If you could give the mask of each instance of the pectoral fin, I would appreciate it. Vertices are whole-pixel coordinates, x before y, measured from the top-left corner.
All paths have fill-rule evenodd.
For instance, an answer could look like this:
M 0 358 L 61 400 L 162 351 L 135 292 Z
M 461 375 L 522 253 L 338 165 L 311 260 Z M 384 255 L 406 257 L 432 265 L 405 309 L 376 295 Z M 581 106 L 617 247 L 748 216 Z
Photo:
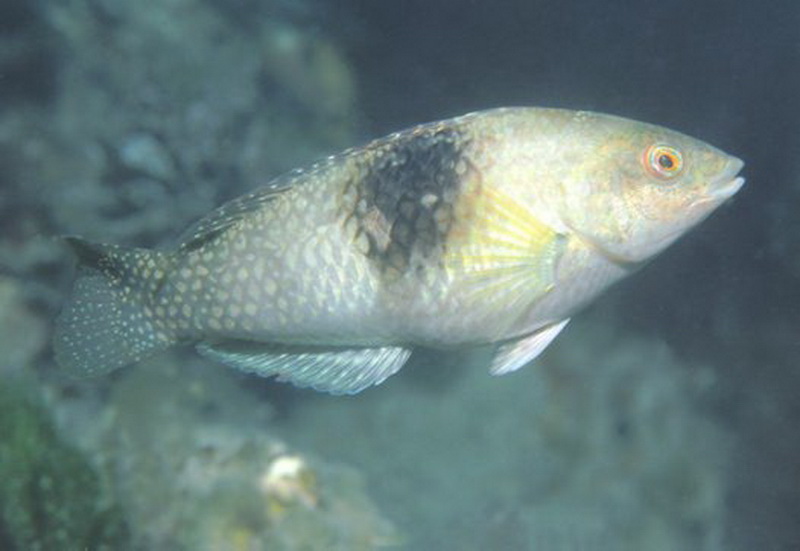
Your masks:
M 264 376 L 275 376 L 278 381 L 291 383 L 299 387 L 308 387 L 333 394 L 355 394 L 368 387 L 379 384 L 399 370 L 409 357 L 411 351 L 401 347 L 360 348 L 354 349 L 340 348 L 311 350 L 295 347 L 240 341 L 225 341 L 214 343 L 201 343 L 196 347 L 200 353 L 209 358 L 242 370 Z
M 555 338 L 569 322 L 569 318 L 547 326 L 522 339 L 503 345 L 499 349 L 490 368 L 490 374 L 495 375 L 502 375 L 516 370 L 535 359 Z
M 523 308 L 548 293 L 555 285 L 557 265 L 567 247 L 567 238 L 542 221 L 524 204 L 517 199 L 491 186 L 485 186 L 463 207 L 467 212 L 457 217 L 461 223 L 452 230 L 445 257 L 445 265 L 466 300 L 484 304 L 491 303 L 512 318 Z

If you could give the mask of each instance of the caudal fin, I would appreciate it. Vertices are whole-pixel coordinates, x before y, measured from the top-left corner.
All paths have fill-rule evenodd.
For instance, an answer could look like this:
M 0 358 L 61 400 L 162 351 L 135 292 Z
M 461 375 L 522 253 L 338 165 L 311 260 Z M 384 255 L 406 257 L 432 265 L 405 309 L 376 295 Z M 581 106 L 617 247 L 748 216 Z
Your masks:
M 57 320 L 54 335 L 54 350 L 56 359 L 61 366 L 75 375 L 89 376 L 105 373 L 142 359 L 174 343 L 174 337 L 161 327 L 152 307 L 153 298 L 163 283 L 170 260 L 169 254 L 142 249 L 125 249 L 110 245 L 93 244 L 70 236 L 66 241 L 73 249 L 79 261 L 78 274 L 71 297 L 66 302 Z

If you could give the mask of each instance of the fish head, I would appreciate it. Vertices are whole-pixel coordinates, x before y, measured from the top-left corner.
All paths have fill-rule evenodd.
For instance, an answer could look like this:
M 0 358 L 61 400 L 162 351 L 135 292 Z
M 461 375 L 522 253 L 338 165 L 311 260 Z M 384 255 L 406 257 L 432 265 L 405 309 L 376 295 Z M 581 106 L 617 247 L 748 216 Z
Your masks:
M 583 241 L 603 255 L 618 263 L 636 263 L 644 261 L 660 252 L 731 197 L 743 186 L 745 180 L 738 175 L 744 164 L 741 160 L 701 141 L 668 129 L 615 117 L 597 115 L 590 132 L 582 132 L 583 141 L 562 187 L 562 220 L 565 226 Z

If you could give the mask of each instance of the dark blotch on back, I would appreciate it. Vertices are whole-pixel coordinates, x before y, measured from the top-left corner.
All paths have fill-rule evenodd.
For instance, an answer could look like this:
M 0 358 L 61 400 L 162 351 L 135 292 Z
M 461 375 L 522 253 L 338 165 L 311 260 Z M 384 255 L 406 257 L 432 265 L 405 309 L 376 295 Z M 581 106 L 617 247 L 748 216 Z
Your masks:
M 457 196 L 461 183 L 456 169 L 464 148 L 463 136 L 454 128 L 438 125 L 420 127 L 394 136 L 378 144 L 372 155 L 367 155 L 359 185 L 361 201 L 355 212 L 361 230 L 367 234 L 370 244 L 368 256 L 375 261 L 383 271 L 392 270 L 402 273 L 414 267 L 415 260 L 430 260 L 441 248 L 452 220 L 453 202 Z M 382 221 L 382 227 L 375 228 L 376 217 Z M 376 209 L 381 216 L 376 216 Z

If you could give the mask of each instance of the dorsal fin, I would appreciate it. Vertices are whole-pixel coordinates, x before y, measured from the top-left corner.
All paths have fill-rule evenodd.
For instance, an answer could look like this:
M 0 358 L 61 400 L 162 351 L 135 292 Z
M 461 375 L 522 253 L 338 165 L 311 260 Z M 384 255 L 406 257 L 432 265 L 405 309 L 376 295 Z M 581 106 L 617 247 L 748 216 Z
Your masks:
M 222 205 L 188 228 L 181 236 L 179 240 L 179 251 L 188 252 L 200 248 L 220 235 L 248 214 L 254 212 L 293 186 L 302 173 L 298 172 L 291 172 L 274 180 L 250 193 L 236 198 Z

